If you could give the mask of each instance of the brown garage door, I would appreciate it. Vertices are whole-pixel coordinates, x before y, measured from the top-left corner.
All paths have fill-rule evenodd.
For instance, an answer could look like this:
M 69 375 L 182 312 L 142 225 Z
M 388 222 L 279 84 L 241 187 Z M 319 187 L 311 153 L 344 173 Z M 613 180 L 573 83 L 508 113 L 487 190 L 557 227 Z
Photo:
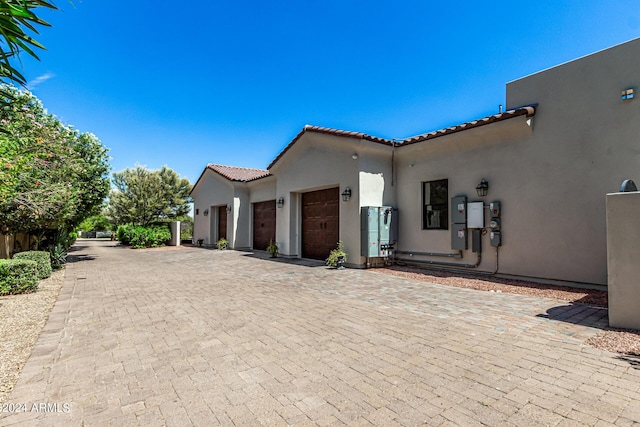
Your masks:
M 302 256 L 306 258 L 319 259 L 324 259 L 328 257 L 330 251 L 335 248 L 339 239 L 339 188 L 330 189 L 303 193 L 302 198 Z
M 276 200 L 272 200 L 253 204 L 253 249 L 266 250 L 270 240 L 275 241 L 276 221 Z
M 226 206 L 220 206 L 218 209 L 218 239 L 227 238 L 227 213 Z

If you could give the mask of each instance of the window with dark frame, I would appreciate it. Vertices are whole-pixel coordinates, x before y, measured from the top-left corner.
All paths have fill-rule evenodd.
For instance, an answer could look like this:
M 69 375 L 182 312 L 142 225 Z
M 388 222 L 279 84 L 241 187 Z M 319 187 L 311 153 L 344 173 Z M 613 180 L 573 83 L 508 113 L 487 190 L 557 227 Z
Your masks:
M 423 229 L 428 230 L 444 230 L 448 229 L 448 205 L 448 179 L 422 182 L 423 190 Z

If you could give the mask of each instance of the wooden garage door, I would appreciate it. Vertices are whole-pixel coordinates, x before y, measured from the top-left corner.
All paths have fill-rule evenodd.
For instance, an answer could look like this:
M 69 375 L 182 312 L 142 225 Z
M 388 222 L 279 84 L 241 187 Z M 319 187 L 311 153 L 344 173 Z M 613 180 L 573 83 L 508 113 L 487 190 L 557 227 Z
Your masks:
M 335 248 L 339 239 L 339 201 L 340 197 L 338 188 L 303 193 L 302 198 L 302 256 L 306 258 L 319 259 L 326 259 L 330 251 Z
M 227 213 L 226 206 L 220 206 L 218 209 L 218 239 L 227 238 Z
M 253 204 L 253 249 L 266 250 L 270 240 L 275 241 L 276 223 L 276 200 L 272 200 Z

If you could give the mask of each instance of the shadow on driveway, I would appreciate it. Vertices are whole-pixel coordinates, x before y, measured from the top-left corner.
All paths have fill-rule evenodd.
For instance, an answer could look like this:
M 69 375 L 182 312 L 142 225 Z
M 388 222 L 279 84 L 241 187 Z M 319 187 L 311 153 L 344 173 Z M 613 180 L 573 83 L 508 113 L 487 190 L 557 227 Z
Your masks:
M 583 326 L 604 329 L 608 327 L 608 309 L 603 307 L 593 306 L 580 303 L 567 303 L 569 304 L 553 307 L 548 309 L 546 314 L 538 314 L 537 317 L 539 317 L 576 324 Z

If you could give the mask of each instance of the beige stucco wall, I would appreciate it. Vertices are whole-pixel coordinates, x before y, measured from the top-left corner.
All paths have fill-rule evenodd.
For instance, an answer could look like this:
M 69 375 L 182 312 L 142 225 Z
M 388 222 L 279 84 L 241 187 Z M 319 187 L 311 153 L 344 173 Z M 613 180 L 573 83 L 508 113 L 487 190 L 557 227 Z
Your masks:
M 234 203 L 234 188 L 232 183 L 214 172 L 206 169 L 197 186 L 192 193 L 192 197 L 194 201 L 194 240 L 204 239 L 204 244 L 207 245 L 215 244 L 218 238 L 217 233 L 217 207 L 231 205 Z M 233 236 L 232 224 L 234 222 L 230 220 L 230 215 L 228 215 L 227 228 L 227 236 Z M 209 209 L 209 215 L 205 217 L 204 213 L 205 209 Z M 199 212 L 196 216 L 196 208 Z
M 251 235 L 252 211 L 250 201 L 250 191 L 246 183 L 240 183 L 234 182 L 233 204 L 231 212 L 228 213 L 227 220 L 231 225 L 228 224 L 228 238 L 230 247 L 237 250 L 242 249 L 249 249 L 251 246 Z
M 602 285 L 607 284 L 605 202 L 605 194 L 618 189 L 623 179 L 640 178 L 640 100 L 620 101 L 621 89 L 640 86 L 640 39 L 512 82 L 507 85 L 507 108 L 538 104 L 529 129 L 524 116 L 403 148 L 397 149 L 400 217 L 400 248 L 406 250 L 443 252 L 450 249 L 450 231 L 421 231 L 421 181 L 449 178 L 449 197 L 463 193 L 471 201 L 477 200 L 475 187 L 484 176 L 489 182 L 489 193 L 483 202 L 502 201 L 502 223 L 503 245 L 500 249 L 500 273 Z M 495 254 L 486 235 L 483 239 L 483 261 L 479 269 L 490 271 L 494 268 Z M 475 261 L 474 255 L 468 250 L 462 262 Z
M 609 325 L 613 327 L 640 329 L 640 247 L 639 243 L 640 231 L 640 192 L 631 193 L 614 193 L 606 195 L 607 231 Z
M 276 198 L 283 197 L 285 201 L 285 206 L 277 211 L 277 222 L 276 239 L 280 247 L 281 254 L 288 256 L 301 256 L 301 193 L 328 188 L 338 187 L 341 194 L 347 186 L 353 191 L 349 202 L 340 201 L 340 223 L 339 238 L 344 242 L 346 252 L 349 254 L 348 265 L 359 265 L 364 262 L 360 255 L 360 208 L 363 202 L 370 203 L 384 201 L 391 203 L 395 200 L 390 182 L 390 147 L 364 140 L 341 137 L 313 132 L 306 132 L 271 169 L 277 180 Z M 352 158 L 355 153 L 358 159 Z
M 526 117 L 518 117 L 506 121 L 399 148 L 396 152 L 398 181 L 399 231 L 398 250 L 421 252 L 454 253 L 451 247 L 451 220 L 448 230 L 422 230 L 422 182 L 448 179 L 449 189 L 449 198 L 466 194 L 468 202 L 481 201 L 486 204 L 494 200 L 501 200 L 503 204 L 503 224 L 505 247 L 513 248 L 523 237 L 518 234 L 517 217 L 527 215 L 526 210 L 516 207 L 524 202 L 518 181 L 521 166 L 509 159 L 518 157 L 519 153 L 531 143 L 532 130 Z M 482 238 L 483 250 L 480 270 L 493 271 L 495 267 L 495 249 L 490 246 L 488 234 Z M 477 256 L 471 252 L 471 239 L 468 238 L 469 250 L 465 251 L 461 260 L 439 257 L 415 257 L 417 259 L 474 264 Z M 475 188 L 483 177 L 488 180 L 490 187 L 488 196 L 484 198 L 477 197 Z M 515 274 L 508 256 L 500 254 L 502 269 L 509 267 L 510 272 Z M 487 211 L 485 213 L 485 227 L 489 223 Z
M 530 199 L 550 207 L 537 210 L 545 219 L 545 225 L 531 217 L 541 234 L 530 233 L 533 251 L 540 270 L 547 270 L 550 275 L 584 282 L 607 284 L 605 195 L 618 189 L 624 179 L 640 177 L 640 100 L 621 101 L 620 91 L 629 87 L 640 89 L 640 39 L 638 39 L 507 84 L 507 104 L 509 108 L 531 103 L 538 103 L 531 143 L 532 148 L 522 153 L 522 164 L 532 177 L 537 170 L 538 178 L 527 186 L 532 193 Z M 557 256 L 543 255 L 545 250 Z
M 217 233 L 218 213 L 217 207 L 222 206 L 231 206 L 231 211 L 227 213 L 227 239 L 231 249 L 251 249 L 253 232 L 252 227 L 253 220 L 252 216 L 253 212 L 252 203 L 275 199 L 275 177 L 269 177 L 245 183 L 246 182 L 231 181 L 210 170 L 206 170 L 200 181 L 192 194 L 194 201 L 194 210 L 199 209 L 199 214 L 194 216 L 194 239 L 203 239 L 206 245 L 215 244 L 219 237 Z M 209 216 L 204 216 L 204 209 L 209 209 Z

